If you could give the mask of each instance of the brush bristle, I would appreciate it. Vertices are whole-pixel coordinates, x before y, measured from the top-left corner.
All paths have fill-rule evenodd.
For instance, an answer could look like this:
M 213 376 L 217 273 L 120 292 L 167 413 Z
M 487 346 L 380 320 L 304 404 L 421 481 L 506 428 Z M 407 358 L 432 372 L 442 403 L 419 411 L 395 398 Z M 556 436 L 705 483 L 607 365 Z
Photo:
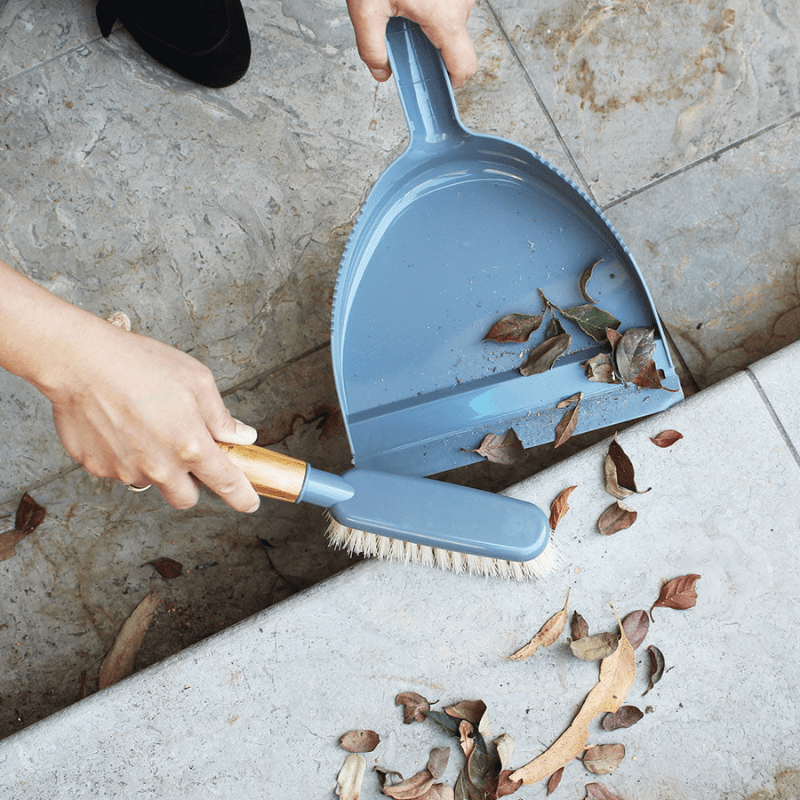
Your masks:
M 344 526 L 327 514 L 329 522 L 327 536 L 331 545 L 354 554 L 405 563 L 411 562 L 460 573 L 464 572 L 472 574 L 522 581 L 541 578 L 553 573 L 562 561 L 561 553 L 551 537 L 545 549 L 537 558 L 527 562 L 518 562 L 477 556 L 416 544 L 369 533 Z

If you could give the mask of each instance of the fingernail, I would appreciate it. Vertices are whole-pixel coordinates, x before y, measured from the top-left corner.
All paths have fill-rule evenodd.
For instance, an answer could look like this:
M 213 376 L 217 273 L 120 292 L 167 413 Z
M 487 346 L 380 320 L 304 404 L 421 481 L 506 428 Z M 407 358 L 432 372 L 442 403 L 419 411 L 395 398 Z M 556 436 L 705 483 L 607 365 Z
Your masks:
M 248 509 L 246 513 L 250 514 L 254 513 L 259 510 L 260 506 L 260 501 L 257 501 L 255 505 Z
M 236 437 L 244 444 L 251 444 L 255 442 L 258 436 L 258 433 L 256 429 L 238 420 L 235 420 L 236 426 Z
M 380 82 L 384 82 L 388 80 L 392 72 L 386 69 L 377 68 L 370 70 L 372 75 L 376 81 Z

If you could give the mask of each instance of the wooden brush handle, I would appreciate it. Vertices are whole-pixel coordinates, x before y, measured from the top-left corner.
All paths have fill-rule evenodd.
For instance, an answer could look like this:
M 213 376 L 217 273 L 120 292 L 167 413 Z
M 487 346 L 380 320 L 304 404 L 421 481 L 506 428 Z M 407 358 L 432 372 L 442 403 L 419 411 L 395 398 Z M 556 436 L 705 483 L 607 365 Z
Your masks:
M 236 445 L 217 442 L 220 448 L 245 474 L 259 495 L 289 502 L 296 502 L 303 488 L 308 465 L 301 460 L 253 445 Z

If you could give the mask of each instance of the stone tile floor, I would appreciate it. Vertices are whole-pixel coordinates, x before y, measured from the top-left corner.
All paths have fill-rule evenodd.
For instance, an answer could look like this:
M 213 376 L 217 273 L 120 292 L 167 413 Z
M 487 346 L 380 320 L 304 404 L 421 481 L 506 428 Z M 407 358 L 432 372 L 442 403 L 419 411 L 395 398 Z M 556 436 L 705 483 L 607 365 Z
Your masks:
M 238 85 L 219 92 L 194 86 L 151 62 L 120 26 L 107 41 L 100 36 L 89 0 L 0 0 L 0 256 L 58 294 L 102 316 L 125 310 L 137 330 L 189 351 L 212 368 L 234 414 L 259 427 L 261 441 L 336 472 L 348 466 L 349 452 L 338 415 L 327 346 L 331 303 L 338 262 L 358 210 L 372 182 L 405 147 L 405 125 L 393 85 L 375 85 L 358 59 L 344 4 L 338 0 L 261 0 L 245 3 L 253 44 L 252 69 Z M 520 142 L 568 173 L 606 212 L 636 257 L 670 336 L 687 392 L 706 387 L 800 337 L 800 193 L 796 152 L 800 130 L 800 10 L 792 0 L 666 0 L 662 3 L 480 0 L 469 20 L 480 71 L 456 97 L 465 125 Z M 152 494 L 135 495 L 76 470 L 58 444 L 46 404 L 21 382 L 4 373 L 0 377 L 0 530 L 26 490 L 48 507 L 47 521 L 0 566 L 0 646 L 5 657 L 0 680 L 0 736 L 12 733 L 95 689 L 97 669 L 119 626 L 152 584 L 161 586 L 166 599 L 146 638 L 137 666 L 147 665 L 342 569 L 350 559 L 327 549 L 318 510 L 267 502 L 255 518 L 241 519 L 208 495 L 194 511 L 178 514 Z M 539 447 L 519 470 L 482 465 L 449 477 L 496 490 L 516 482 L 597 439 L 588 434 L 569 443 L 563 454 Z M 184 576 L 166 583 L 146 563 L 163 555 L 183 562 Z

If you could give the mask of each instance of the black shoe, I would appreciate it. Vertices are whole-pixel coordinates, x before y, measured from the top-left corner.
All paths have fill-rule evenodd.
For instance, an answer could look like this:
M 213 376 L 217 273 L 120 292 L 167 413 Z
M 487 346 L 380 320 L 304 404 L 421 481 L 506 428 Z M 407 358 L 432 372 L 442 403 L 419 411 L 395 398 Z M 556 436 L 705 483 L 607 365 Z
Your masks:
M 233 84 L 245 74 L 249 66 L 251 51 L 250 40 L 241 0 L 97 0 L 96 13 L 103 37 L 108 37 L 117 18 L 121 20 L 130 33 L 143 49 L 164 65 L 195 82 L 213 88 L 221 88 Z

